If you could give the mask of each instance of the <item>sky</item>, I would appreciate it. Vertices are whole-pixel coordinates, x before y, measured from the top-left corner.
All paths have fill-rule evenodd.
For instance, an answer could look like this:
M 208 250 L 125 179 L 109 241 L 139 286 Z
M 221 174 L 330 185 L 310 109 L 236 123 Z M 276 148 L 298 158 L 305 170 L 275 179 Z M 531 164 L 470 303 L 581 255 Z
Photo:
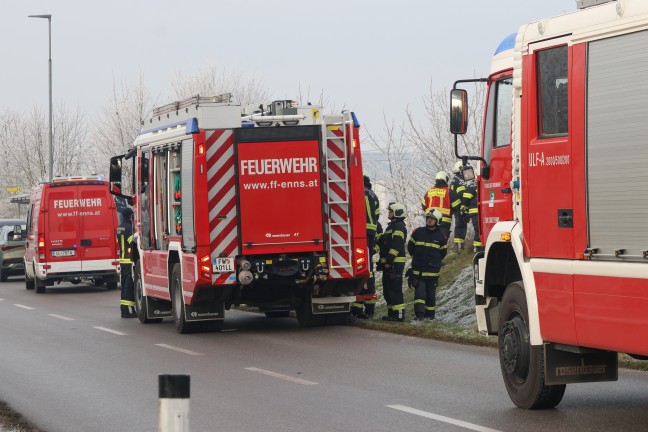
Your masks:
M 31 14 L 52 14 L 53 101 L 71 108 L 80 107 L 89 120 L 95 119 L 110 96 L 114 82 L 135 83 L 141 74 L 152 94 L 168 101 L 171 79 L 180 70 L 186 75 L 211 65 L 261 80 L 273 99 L 296 99 L 317 101 L 323 92 L 331 108 L 355 110 L 361 124 L 374 134 L 381 133 L 384 120 L 401 122 L 408 106 L 417 117 L 423 113 L 423 98 L 431 89 L 438 91 L 451 88 L 454 80 L 486 75 L 490 67 L 490 60 L 500 41 L 523 24 L 576 10 L 575 0 L 400 0 L 329 0 L 320 2 L 287 0 L 264 1 L 256 0 L 121 0 L 99 1 L 77 0 L 1 0 L 0 29 L 0 110 L 30 111 L 35 105 L 46 111 L 48 104 L 48 20 L 28 18 Z

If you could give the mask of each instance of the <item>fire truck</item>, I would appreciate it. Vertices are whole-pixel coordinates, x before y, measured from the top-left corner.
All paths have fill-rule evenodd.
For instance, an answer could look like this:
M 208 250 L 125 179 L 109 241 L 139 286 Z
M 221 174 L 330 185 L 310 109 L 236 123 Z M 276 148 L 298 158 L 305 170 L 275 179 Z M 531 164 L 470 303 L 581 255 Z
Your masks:
M 225 310 L 241 305 L 258 308 L 269 317 L 286 317 L 293 309 L 301 327 L 345 322 L 350 314 L 350 304 L 364 298 L 357 295 L 369 276 L 365 220 L 364 194 L 358 122 L 354 113 L 345 111 L 338 115 L 322 115 L 320 106 L 300 105 L 286 100 L 243 106 L 230 102 L 230 94 L 211 97 L 196 96 L 157 108 L 150 119 L 146 119 L 131 151 L 111 158 L 110 179 L 113 193 L 126 198 L 134 207 L 133 265 L 136 311 L 141 323 L 159 322 L 165 317 L 172 317 L 178 333 L 222 330 Z M 130 194 L 120 189 L 132 183 Z M 131 177 L 127 178 L 126 167 L 130 167 Z
M 606 1 L 579 0 L 577 11 L 524 25 L 500 45 L 495 54 L 489 78 L 457 81 L 451 93 L 450 125 L 455 137 L 455 154 L 465 161 L 480 160 L 479 191 L 480 228 L 486 248 L 473 259 L 478 328 L 483 334 L 498 335 L 500 366 L 506 388 L 513 404 L 526 409 L 555 407 L 563 398 L 566 384 L 617 380 L 619 352 L 642 360 L 648 357 L 648 127 L 648 2 L 641 0 Z M 481 156 L 459 156 L 456 135 L 466 133 L 467 93 L 461 86 L 470 81 L 488 82 Z

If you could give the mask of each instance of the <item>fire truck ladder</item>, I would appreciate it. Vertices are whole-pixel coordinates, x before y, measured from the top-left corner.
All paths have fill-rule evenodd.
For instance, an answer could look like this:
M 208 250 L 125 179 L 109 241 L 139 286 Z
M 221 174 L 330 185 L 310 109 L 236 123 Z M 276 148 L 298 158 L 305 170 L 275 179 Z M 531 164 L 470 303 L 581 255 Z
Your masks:
M 326 200 L 328 215 L 327 226 L 330 278 L 336 278 L 351 275 L 352 252 L 351 245 L 350 212 L 349 197 L 350 187 L 349 183 L 348 144 L 353 138 L 353 126 L 350 113 L 345 112 L 338 115 L 328 115 L 323 117 L 322 127 L 324 136 L 326 140 L 326 150 L 325 154 L 327 171 Z M 349 129 L 351 136 L 347 133 L 347 124 L 351 124 Z

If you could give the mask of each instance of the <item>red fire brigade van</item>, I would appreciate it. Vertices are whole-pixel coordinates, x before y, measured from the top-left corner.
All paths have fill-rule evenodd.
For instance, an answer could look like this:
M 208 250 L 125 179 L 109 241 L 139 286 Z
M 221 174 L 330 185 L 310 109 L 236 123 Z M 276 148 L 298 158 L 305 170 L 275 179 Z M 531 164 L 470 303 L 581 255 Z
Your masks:
M 74 284 L 87 280 L 97 284 L 106 284 L 108 289 L 116 289 L 119 273 L 118 247 L 116 242 L 117 214 L 113 197 L 109 192 L 107 183 L 97 176 L 76 176 L 64 178 L 56 178 L 51 182 L 41 184 L 33 190 L 28 211 L 27 228 L 27 237 L 24 257 L 26 289 L 34 289 L 38 293 L 44 293 L 46 287 L 62 281 L 68 281 Z

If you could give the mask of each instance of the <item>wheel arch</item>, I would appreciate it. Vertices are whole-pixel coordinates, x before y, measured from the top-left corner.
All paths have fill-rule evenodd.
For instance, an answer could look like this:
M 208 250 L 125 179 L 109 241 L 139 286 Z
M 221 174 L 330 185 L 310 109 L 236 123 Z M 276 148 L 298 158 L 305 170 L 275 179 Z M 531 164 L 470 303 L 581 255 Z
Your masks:
M 499 319 L 499 307 L 506 288 L 513 282 L 521 281 L 524 288 L 529 318 L 529 333 L 531 345 L 539 345 L 543 343 L 540 331 L 538 308 L 535 281 L 530 263 L 524 254 L 523 239 L 521 224 L 514 222 L 499 224 L 490 232 L 485 258 L 486 263 L 483 280 L 484 290 L 486 319 L 488 334 L 497 334 L 500 326 Z M 510 233 L 511 241 L 503 241 L 501 234 Z

